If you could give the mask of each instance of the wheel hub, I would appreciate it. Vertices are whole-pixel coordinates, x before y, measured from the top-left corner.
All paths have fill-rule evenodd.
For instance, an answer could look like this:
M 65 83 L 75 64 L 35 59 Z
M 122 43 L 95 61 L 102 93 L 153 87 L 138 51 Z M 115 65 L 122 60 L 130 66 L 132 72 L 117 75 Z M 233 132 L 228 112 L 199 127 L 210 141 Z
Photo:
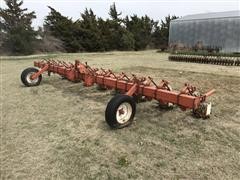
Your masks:
M 132 113 L 132 108 L 130 104 L 126 102 L 123 103 L 119 106 L 117 110 L 116 117 L 117 121 L 121 124 L 123 124 L 130 120 Z
M 35 72 L 32 72 L 28 73 L 28 75 L 26 77 L 27 82 L 31 84 L 37 83 L 38 81 L 38 77 L 35 79 L 33 79 L 31 78 L 34 73 Z

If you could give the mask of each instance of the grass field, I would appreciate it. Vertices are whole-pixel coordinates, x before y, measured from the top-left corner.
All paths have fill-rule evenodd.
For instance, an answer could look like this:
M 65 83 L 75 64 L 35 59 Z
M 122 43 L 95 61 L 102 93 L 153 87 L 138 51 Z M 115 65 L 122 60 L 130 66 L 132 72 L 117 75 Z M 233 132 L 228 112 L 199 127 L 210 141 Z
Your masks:
M 103 92 L 96 90 L 96 87 L 85 88 L 82 84 L 72 83 L 62 79 L 56 75 L 49 77 L 45 75 L 40 86 L 28 88 L 24 87 L 20 81 L 21 71 L 25 68 L 33 66 L 33 60 L 39 59 L 37 56 L 23 57 L 1 57 L 1 126 L 1 169 L 0 174 L 3 179 L 118 179 L 240 179 L 240 68 L 201 64 L 167 61 L 168 54 L 157 53 L 153 51 L 144 51 L 142 52 L 120 52 L 98 53 L 66 54 L 50 55 L 57 59 L 73 61 L 77 59 L 88 62 L 91 66 L 110 68 L 117 72 L 125 72 L 152 76 L 155 80 L 168 79 L 175 90 L 179 90 L 185 82 L 190 82 L 198 87 L 202 93 L 214 87 L 217 91 L 209 100 L 213 105 L 213 113 L 210 119 L 204 120 L 192 118 L 191 111 L 182 112 L 178 107 L 171 110 L 159 110 L 155 101 L 138 104 L 134 123 L 129 127 L 118 130 L 111 130 L 105 122 L 104 114 L 106 106 L 112 96 L 110 91 Z

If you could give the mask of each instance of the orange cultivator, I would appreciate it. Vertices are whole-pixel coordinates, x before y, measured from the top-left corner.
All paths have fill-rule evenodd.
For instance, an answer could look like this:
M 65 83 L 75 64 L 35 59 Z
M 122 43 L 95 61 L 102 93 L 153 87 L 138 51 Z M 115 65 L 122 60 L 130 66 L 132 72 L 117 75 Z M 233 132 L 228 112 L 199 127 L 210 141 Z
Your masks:
M 193 114 L 198 117 L 205 118 L 209 117 L 211 110 L 211 103 L 206 103 L 206 98 L 214 93 L 216 90 L 212 90 L 202 95 L 196 92 L 196 88 L 188 84 L 186 84 L 180 92 L 173 91 L 167 80 L 163 80 L 158 84 L 150 77 L 147 78 L 143 77 L 137 77 L 136 75 L 128 76 L 124 73 L 119 74 L 115 74 L 110 70 L 92 68 L 86 63 L 82 63 L 75 60 L 75 64 L 52 60 L 44 60 L 42 61 L 34 62 L 34 66 L 40 69 L 32 68 L 28 68 L 23 71 L 21 75 L 21 80 L 25 86 L 35 86 L 40 84 L 43 72 L 48 72 L 48 76 L 52 73 L 56 73 L 72 82 L 78 82 L 83 81 L 85 86 L 92 86 L 96 84 L 103 89 L 115 89 L 121 93 L 111 99 L 108 104 L 105 113 L 105 118 L 110 127 L 115 128 L 122 128 L 132 123 L 136 109 L 136 101 L 158 100 L 160 107 L 172 107 L 174 104 L 179 106 L 182 110 L 191 109 L 193 110 Z

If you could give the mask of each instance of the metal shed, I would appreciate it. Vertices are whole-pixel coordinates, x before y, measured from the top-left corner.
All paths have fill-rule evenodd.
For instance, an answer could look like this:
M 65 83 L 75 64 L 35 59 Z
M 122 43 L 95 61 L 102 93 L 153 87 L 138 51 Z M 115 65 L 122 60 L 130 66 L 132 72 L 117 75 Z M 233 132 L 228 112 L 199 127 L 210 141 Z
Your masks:
M 173 20 L 170 22 L 169 43 L 170 47 L 174 45 L 181 44 L 179 45 L 185 48 L 191 48 L 195 46 L 200 44 L 205 47 L 219 48 L 220 51 L 228 53 L 231 52 L 240 52 L 240 11 L 227 11 L 229 12 L 224 12 L 208 13 L 202 14 L 188 15 L 178 19 Z

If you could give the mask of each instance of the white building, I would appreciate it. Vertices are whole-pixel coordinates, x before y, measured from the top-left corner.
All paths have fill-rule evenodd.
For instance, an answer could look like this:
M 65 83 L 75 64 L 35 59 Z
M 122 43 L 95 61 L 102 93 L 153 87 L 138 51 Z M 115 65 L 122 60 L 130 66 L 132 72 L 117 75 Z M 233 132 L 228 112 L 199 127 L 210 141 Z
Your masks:
M 200 43 L 202 46 L 206 47 L 219 48 L 221 52 L 240 52 L 240 11 L 230 11 L 226 12 L 208 13 L 202 14 L 188 15 L 170 22 L 169 43 L 170 47 L 177 44 L 181 44 L 182 46 L 190 48 Z

